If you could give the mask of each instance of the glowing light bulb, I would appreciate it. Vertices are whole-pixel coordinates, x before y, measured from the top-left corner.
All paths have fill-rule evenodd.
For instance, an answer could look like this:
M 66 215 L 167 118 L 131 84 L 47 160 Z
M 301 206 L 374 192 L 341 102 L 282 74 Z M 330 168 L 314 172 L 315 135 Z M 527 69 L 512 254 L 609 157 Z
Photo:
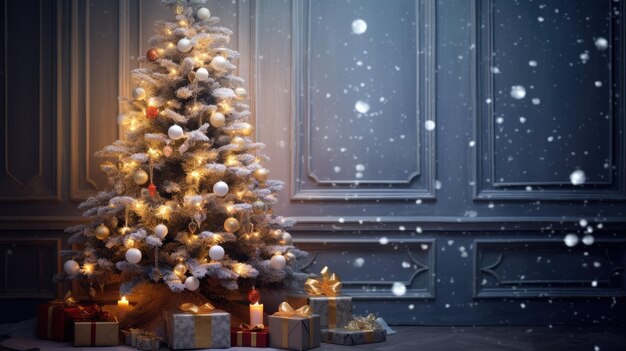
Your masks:
M 197 179 L 200 177 L 200 173 L 197 171 L 192 171 L 190 175 L 194 178 Z
M 83 266 L 83 271 L 87 274 L 89 274 L 93 273 L 94 267 L 95 266 L 91 263 L 85 263 Z

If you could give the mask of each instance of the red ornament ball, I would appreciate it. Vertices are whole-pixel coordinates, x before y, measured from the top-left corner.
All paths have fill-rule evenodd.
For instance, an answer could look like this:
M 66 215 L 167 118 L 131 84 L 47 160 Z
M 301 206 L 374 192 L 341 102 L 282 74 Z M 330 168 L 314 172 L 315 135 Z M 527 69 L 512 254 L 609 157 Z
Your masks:
M 146 56 L 148 60 L 153 62 L 157 60 L 158 58 L 158 53 L 156 49 L 154 48 L 152 48 L 147 51 Z
M 159 111 L 157 107 L 153 106 L 148 106 L 146 110 L 146 117 L 153 120 L 154 119 L 155 119 L 158 117 Z
M 155 197 L 157 192 L 157 190 L 156 186 L 152 183 L 148 186 L 148 191 L 152 197 Z
M 253 289 L 249 291 L 247 296 L 249 301 L 254 304 L 255 303 L 259 302 L 260 300 L 261 295 L 260 294 L 254 287 Z

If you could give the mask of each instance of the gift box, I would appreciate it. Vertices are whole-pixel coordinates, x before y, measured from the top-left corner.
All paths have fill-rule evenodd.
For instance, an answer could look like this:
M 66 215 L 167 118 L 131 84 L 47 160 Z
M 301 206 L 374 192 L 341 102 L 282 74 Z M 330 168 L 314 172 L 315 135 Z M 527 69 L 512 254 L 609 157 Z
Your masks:
M 304 289 L 307 294 L 293 295 L 288 296 L 287 300 L 293 307 L 298 308 L 305 305 L 309 305 L 312 309 L 312 312 L 320 315 L 321 329 L 344 327 L 352 320 L 352 298 L 345 296 L 339 296 L 342 284 L 339 278 L 336 274 L 330 272 L 328 267 L 323 267 L 320 278 L 310 278 L 305 282 Z
M 213 348 L 228 348 L 231 346 L 230 323 L 230 314 L 221 310 L 217 310 L 209 304 L 198 306 L 191 304 L 184 304 L 180 306 L 181 311 L 175 311 L 165 312 L 165 317 L 167 332 L 167 338 L 168 344 L 171 349 L 190 349 Z
M 137 336 L 136 341 L 136 348 L 139 350 L 150 351 L 159 349 L 161 339 L 153 333 L 144 333 Z
M 74 322 L 74 346 L 115 346 L 119 344 L 119 323 L 115 320 L 107 320 L 103 321 L 94 319 L 88 320 L 78 320 Z
M 289 295 L 286 300 L 295 308 L 298 308 L 305 305 L 311 305 L 312 313 L 320 315 L 321 329 L 343 328 L 352 320 L 352 297 L 344 296 L 318 296 L 296 295 Z
M 304 306 L 299 309 L 294 311 L 288 303 L 284 302 L 279 306 L 279 311 L 273 315 L 268 316 L 270 347 L 294 350 L 306 350 L 318 347 L 320 346 L 320 316 L 311 314 L 309 306 Z
M 69 306 L 61 302 L 55 301 L 54 301 L 38 306 L 37 331 L 37 335 L 39 338 L 52 340 L 61 342 L 71 340 L 73 335 L 73 319 L 80 317 L 80 308 L 77 306 Z
M 325 343 L 329 343 L 349 346 L 350 345 L 356 345 L 370 343 L 384 342 L 386 339 L 386 332 L 384 329 L 372 330 L 355 330 L 343 328 L 337 328 L 333 329 L 321 329 L 321 341 Z
M 231 345 L 234 346 L 261 347 L 269 347 L 269 332 L 268 328 L 254 327 L 241 326 L 239 327 L 235 327 L 231 329 Z

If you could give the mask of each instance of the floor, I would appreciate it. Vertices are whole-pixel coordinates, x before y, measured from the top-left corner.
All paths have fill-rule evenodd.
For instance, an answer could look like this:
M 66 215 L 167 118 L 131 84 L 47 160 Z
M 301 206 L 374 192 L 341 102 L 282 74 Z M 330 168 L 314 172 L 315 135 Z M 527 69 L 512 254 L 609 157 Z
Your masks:
M 432 351 L 454 350 L 475 351 L 509 350 L 514 351 L 540 350 L 559 351 L 601 351 L 626 350 L 626 330 L 622 328 L 590 327 L 436 327 L 408 327 L 396 326 L 397 334 L 389 336 L 386 342 L 374 344 L 354 346 L 344 346 L 325 344 L 315 350 L 324 351 L 359 350 Z M 68 344 L 55 343 L 31 339 L 23 336 L 14 336 L 8 339 L 0 340 L 0 350 L 47 350 L 62 351 L 67 350 L 78 351 L 82 348 L 75 348 Z M 120 350 L 134 350 L 134 348 L 121 346 L 113 348 L 98 348 L 97 351 Z M 253 350 L 253 348 L 230 348 L 234 351 Z M 274 350 L 268 348 L 264 350 Z

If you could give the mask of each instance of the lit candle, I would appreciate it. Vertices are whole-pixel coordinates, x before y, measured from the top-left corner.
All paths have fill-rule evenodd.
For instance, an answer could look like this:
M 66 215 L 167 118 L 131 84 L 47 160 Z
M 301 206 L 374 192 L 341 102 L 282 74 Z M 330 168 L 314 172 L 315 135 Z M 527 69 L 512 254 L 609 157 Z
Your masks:
M 263 304 L 260 304 L 257 302 L 253 304 L 250 304 L 250 325 L 254 326 L 255 325 L 259 324 L 263 324 Z
M 123 319 L 125 315 L 130 309 L 129 301 L 127 300 L 125 296 L 122 296 L 121 300 L 118 300 L 118 319 L 122 320 Z

